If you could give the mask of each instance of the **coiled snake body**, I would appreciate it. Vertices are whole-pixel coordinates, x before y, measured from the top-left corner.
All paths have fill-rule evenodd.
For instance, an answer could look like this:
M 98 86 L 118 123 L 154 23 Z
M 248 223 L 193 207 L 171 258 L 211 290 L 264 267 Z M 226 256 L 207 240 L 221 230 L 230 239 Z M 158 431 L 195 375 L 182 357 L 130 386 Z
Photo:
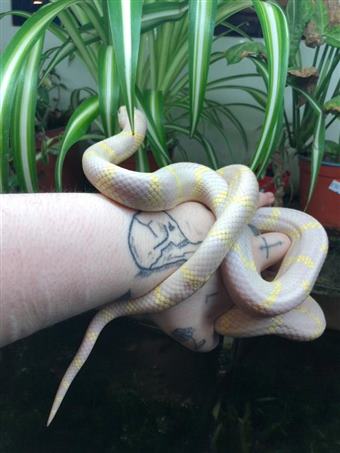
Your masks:
M 119 109 L 119 123 L 123 129 L 121 133 L 93 145 L 84 152 L 83 166 L 86 176 L 99 191 L 111 199 L 131 208 L 146 211 L 158 211 L 172 208 L 185 201 L 197 201 L 206 205 L 217 218 L 205 239 L 189 260 L 151 292 L 134 300 L 113 303 L 99 311 L 90 324 L 78 352 L 66 372 L 58 389 L 47 424 L 52 421 L 71 383 L 89 355 L 100 333 L 107 323 L 116 318 L 122 316 L 163 311 L 185 300 L 204 285 L 221 264 L 224 281 L 236 305 L 216 320 L 215 329 L 219 334 L 233 336 L 253 336 L 273 333 L 295 339 L 306 340 L 318 337 L 325 328 L 324 316 L 319 306 L 309 295 L 327 253 L 328 241 L 323 227 L 311 217 L 303 213 L 283 208 L 263 208 L 256 210 L 259 192 L 255 176 L 246 166 L 237 165 L 225 167 L 216 172 L 204 166 L 192 163 L 180 163 L 170 165 L 150 174 L 133 172 L 119 167 L 119 163 L 134 153 L 143 142 L 146 129 L 146 120 L 142 113 L 135 109 L 135 134 L 131 131 L 125 107 Z M 293 242 L 273 282 L 266 282 L 256 270 L 250 247 L 250 231 L 247 225 L 250 221 L 261 231 L 279 231 L 288 235 Z

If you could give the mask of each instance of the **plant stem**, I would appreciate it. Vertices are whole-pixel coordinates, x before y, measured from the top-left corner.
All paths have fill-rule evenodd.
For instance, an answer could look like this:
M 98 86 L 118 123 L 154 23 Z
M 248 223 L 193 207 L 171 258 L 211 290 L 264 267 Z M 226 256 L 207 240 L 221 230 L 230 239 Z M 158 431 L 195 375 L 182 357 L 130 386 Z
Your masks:
M 319 45 L 316 49 L 316 52 L 315 50 L 312 66 L 315 67 L 316 67 L 318 57 L 320 49 L 320 47 Z
M 334 65 L 336 66 L 339 60 L 337 57 L 337 49 L 335 48 L 330 50 L 328 57 L 325 64 L 323 68 L 322 75 L 320 73 L 319 82 L 315 92 L 315 97 L 317 98 L 320 96 L 321 103 L 325 97 L 329 84 L 329 82 L 333 74 L 334 69 Z
M 326 124 L 325 128 L 327 129 L 337 118 L 337 117 L 335 114 L 332 119 Z
M 294 147 L 294 143 L 290 127 L 287 115 L 285 108 L 283 112 L 285 124 L 288 136 L 289 145 L 293 148 Z
M 293 147 L 295 147 L 299 148 L 298 140 L 299 134 L 299 130 L 297 120 L 298 99 L 298 96 L 294 89 L 293 91 L 292 89 L 292 95 L 293 115 L 293 138 L 294 136 L 293 143 Z

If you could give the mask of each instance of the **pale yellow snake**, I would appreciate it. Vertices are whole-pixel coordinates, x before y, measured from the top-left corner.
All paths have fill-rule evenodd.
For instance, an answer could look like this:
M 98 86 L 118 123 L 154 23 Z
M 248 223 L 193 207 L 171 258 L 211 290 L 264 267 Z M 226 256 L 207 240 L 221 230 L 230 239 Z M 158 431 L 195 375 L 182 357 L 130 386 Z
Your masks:
M 81 344 L 60 385 L 49 416 L 48 424 L 52 421 L 71 383 L 89 355 L 101 331 L 108 322 L 120 316 L 160 312 L 185 300 L 205 284 L 222 263 L 223 278 L 236 305 L 216 320 L 215 328 L 219 334 L 233 336 L 248 336 L 274 333 L 295 339 L 308 340 L 318 337 L 325 328 L 324 316 L 318 305 L 309 295 L 327 253 L 328 242 L 326 233 L 318 222 L 306 214 L 288 209 L 268 208 L 256 209 L 259 193 L 256 177 L 248 167 L 240 165 L 227 166 L 216 172 L 204 166 L 192 163 L 179 163 L 162 168 L 154 173 L 137 173 L 120 168 L 118 164 L 134 153 L 143 142 L 146 129 L 146 120 L 141 112 L 135 110 L 135 135 L 131 132 L 125 107 L 119 109 L 119 123 L 123 129 L 121 133 L 93 145 L 84 152 L 83 166 L 86 176 L 99 191 L 111 199 L 131 208 L 146 211 L 158 211 L 172 208 L 185 201 L 192 200 L 204 203 L 217 218 L 206 238 L 189 260 L 157 287 L 146 295 L 130 301 L 116 302 L 99 311 L 92 321 Z M 250 221 L 261 231 L 278 231 L 286 234 L 291 238 L 292 244 L 273 282 L 266 282 L 256 270 L 250 247 L 250 231 L 247 225 Z

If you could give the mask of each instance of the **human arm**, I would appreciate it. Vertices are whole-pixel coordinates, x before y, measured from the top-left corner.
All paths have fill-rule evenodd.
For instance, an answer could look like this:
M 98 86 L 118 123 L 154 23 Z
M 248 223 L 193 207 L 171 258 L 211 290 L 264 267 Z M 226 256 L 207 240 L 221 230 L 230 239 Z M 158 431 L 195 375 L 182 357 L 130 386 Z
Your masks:
M 182 247 L 179 259 L 167 266 L 161 264 L 148 272 L 141 272 L 140 265 L 151 266 L 145 257 L 155 245 L 152 234 L 133 217 L 136 213 L 98 194 L 65 193 L 61 194 L 22 194 L 1 196 L 1 284 L 0 345 L 7 344 L 43 328 L 93 308 L 99 307 L 123 296 L 136 297 L 146 293 L 171 274 L 180 263 L 184 252 L 192 253 L 206 234 L 213 220 L 212 215 L 205 207 L 197 203 L 187 203 L 167 212 L 178 225 L 179 221 L 182 235 L 176 230 L 171 230 L 177 234 L 175 241 L 188 240 L 187 246 Z M 147 218 L 155 220 L 155 228 L 160 228 L 164 222 L 164 213 L 149 213 Z M 139 261 L 136 265 L 133 243 L 139 246 Z M 154 231 L 162 241 L 161 231 Z
M 214 220 L 212 214 L 201 204 L 191 202 L 183 204 L 167 212 L 139 213 L 123 207 L 98 194 L 67 193 L 63 194 L 22 194 L 1 196 L 1 284 L 0 345 L 7 344 L 43 328 L 93 308 L 99 307 L 125 296 L 136 297 L 146 293 L 167 277 L 195 250 L 206 235 Z M 175 308 L 164 316 L 158 315 L 154 320 L 171 335 L 174 320 L 178 318 Z M 205 291 L 217 293 L 216 280 L 206 285 Z M 200 320 L 206 312 L 196 302 L 194 309 Z M 174 249 L 166 256 L 166 248 L 171 242 Z M 260 250 L 260 243 L 255 249 L 255 256 Z M 181 318 L 184 323 L 186 316 L 182 311 Z M 215 316 L 217 307 L 210 315 Z M 275 259 L 274 250 L 270 258 Z M 222 308 L 227 308 L 227 302 Z M 186 310 L 184 304 L 181 310 Z M 260 255 L 255 258 L 261 260 Z

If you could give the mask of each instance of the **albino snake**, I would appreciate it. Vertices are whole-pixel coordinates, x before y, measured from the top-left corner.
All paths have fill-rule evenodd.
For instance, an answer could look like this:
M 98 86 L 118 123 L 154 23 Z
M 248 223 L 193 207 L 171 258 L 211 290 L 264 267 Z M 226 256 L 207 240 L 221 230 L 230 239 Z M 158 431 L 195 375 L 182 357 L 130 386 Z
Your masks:
M 146 130 L 146 120 L 142 113 L 135 109 L 135 134 L 131 131 L 125 107 L 121 107 L 118 115 L 122 132 L 89 147 L 83 155 L 83 166 L 86 176 L 100 192 L 115 201 L 134 209 L 146 211 L 166 210 L 189 200 L 201 202 L 209 208 L 216 217 L 216 221 L 195 253 L 179 268 L 156 288 L 147 294 L 134 300 L 115 302 L 99 311 L 90 324 L 80 348 L 65 374 L 54 401 L 47 424 L 52 421 L 72 381 L 87 359 L 100 333 L 106 324 L 120 316 L 160 312 L 174 306 L 190 296 L 205 284 L 222 263 L 222 276 L 235 305 L 216 320 L 215 329 L 219 334 L 238 337 L 268 334 L 276 334 L 299 340 L 309 340 L 320 336 L 325 327 L 325 319 L 319 306 L 309 295 L 323 263 L 328 249 L 328 239 L 323 227 L 313 218 L 301 212 L 282 208 L 256 208 L 259 194 L 256 177 L 248 167 L 240 165 L 231 165 L 216 172 L 204 166 L 192 163 L 177 163 L 160 169 L 154 173 L 139 173 L 123 169 L 117 165 L 135 152 L 143 141 Z M 250 221 L 261 231 L 278 231 L 288 235 L 292 243 L 273 282 L 265 281 L 256 270 L 250 247 L 251 232 L 247 225 Z

